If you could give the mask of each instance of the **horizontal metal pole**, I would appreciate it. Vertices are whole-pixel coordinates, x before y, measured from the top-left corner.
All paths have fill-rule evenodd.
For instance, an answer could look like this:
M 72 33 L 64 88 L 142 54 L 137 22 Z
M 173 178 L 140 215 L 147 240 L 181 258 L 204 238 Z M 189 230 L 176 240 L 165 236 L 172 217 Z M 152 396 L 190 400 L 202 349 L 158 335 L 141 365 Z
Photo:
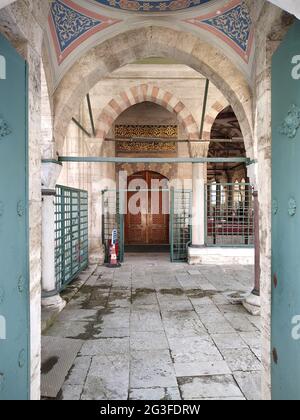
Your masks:
M 183 139 L 161 138 L 139 138 L 135 137 L 133 138 L 105 138 L 106 143 L 107 142 L 114 142 L 123 143 L 121 142 L 127 143 L 129 142 L 148 143 L 158 142 L 163 143 L 242 143 L 244 142 L 243 138 L 221 139 L 208 139 L 210 140 L 200 139 L 195 140 Z
M 250 159 L 244 158 L 238 158 L 234 157 L 230 158 L 174 158 L 139 158 L 117 157 L 78 157 L 62 156 L 57 159 L 61 162 L 87 163 L 159 163 L 163 164 L 168 163 L 172 163 L 176 164 L 181 163 L 244 163 L 248 163 Z

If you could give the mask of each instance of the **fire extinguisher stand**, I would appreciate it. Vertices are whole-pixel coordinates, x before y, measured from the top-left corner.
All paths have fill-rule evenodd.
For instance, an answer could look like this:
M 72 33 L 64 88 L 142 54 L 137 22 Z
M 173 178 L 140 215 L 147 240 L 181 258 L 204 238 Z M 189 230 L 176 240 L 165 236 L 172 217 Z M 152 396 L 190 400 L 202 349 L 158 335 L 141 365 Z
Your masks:
M 122 266 L 118 260 L 118 257 L 116 249 L 117 240 L 118 236 L 118 233 L 116 229 L 115 228 L 112 232 L 112 236 L 111 243 L 109 251 L 109 263 L 105 265 L 107 266 L 105 267 L 112 268 L 118 268 Z

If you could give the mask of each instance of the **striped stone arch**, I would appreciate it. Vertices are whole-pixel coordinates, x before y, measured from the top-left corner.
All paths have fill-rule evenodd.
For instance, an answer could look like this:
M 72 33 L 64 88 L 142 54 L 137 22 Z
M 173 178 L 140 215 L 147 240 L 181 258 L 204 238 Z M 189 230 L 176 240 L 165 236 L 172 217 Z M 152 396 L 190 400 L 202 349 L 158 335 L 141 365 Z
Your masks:
M 208 140 L 212 139 L 211 138 L 211 133 L 213 125 L 216 119 L 220 112 L 222 112 L 229 105 L 225 98 L 220 98 L 219 100 L 214 103 L 208 112 L 205 117 L 203 135 L 203 139 Z
M 176 115 L 186 132 L 187 138 L 190 140 L 195 140 L 199 139 L 199 128 L 192 114 L 182 102 L 171 93 L 152 84 L 143 84 L 130 88 L 124 91 L 110 101 L 102 111 L 98 119 L 97 130 L 97 137 L 104 139 L 108 134 L 117 118 L 125 111 L 132 106 L 145 102 L 150 102 L 155 103 L 165 108 L 172 113 Z

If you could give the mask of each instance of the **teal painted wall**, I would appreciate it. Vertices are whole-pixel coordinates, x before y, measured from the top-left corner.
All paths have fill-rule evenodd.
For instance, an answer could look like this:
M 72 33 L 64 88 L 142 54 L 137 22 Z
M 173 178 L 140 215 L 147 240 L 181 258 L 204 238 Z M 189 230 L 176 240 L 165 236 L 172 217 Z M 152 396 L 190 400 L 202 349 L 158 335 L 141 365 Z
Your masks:
M 18 54 L 2 35 L 0 35 L 0 97 L 0 400 L 25 400 L 29 398 L 29 288 L 28 261 L 28 196 L 27 185 L 28 175 L 27 170 L 28 166 L 27 123 L 27 70 L 25 61 Z

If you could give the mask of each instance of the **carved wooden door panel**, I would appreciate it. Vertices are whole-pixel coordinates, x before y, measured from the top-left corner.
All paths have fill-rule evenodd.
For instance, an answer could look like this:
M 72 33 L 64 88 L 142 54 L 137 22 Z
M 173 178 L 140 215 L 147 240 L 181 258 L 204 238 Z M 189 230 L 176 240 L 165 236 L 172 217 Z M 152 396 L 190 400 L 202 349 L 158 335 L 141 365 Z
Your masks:
M 158 189 L 165 189 L 166 186 L 163 185 L 165 178 L 160 174 L 152 172 L 147 172 L 147 181 L 150 189 L 149 194 L 149 208 L 147 228 L 148 236 L 148 244 L 152 244 L 165 245 L 169 244 L 169 211 L 170 207 L 169 198 L 169 192 L 163 191 L 158 191 Z M 161 184 L 162 188 L 159 187 Z
M 162 188 L 159 186 L 167 187 L 167 182 L 166 178 L 157 173 L 149 171 L 145 171 L 132 175 L 128 180 L 128 197 L 127 214 L 125 220 L 125 243 L 129 245 L 154 245 L 152 244 L 162 245 L 169 244 L 169 193 L 165 191 L 157 191 Z M 135 204 L 143 210 L 139 212 L 133 211 Z M 165 186 L 159 182 L 166 180 Z M 137 190 L 132 192 L 132 189 Z
M 142 202 L 148 192 L 146 191 L 138 191 L 142 199 L 138 199 L 137 195 L 137 191 L 131 191 L 140 189 L 139 190 L 143 189 L 143 185 L 145 181 L 145 171 L 135 175 L 128 178 L 128 186 L 129 190 L 127 194 L 127 212 L 125 220 L 125 243 L 132 245 L 141 245 L 147 243 L 147 219 L 146 208 L 144 211 L 136 212 L 136 208 L 143 206 L 141 202 Z

